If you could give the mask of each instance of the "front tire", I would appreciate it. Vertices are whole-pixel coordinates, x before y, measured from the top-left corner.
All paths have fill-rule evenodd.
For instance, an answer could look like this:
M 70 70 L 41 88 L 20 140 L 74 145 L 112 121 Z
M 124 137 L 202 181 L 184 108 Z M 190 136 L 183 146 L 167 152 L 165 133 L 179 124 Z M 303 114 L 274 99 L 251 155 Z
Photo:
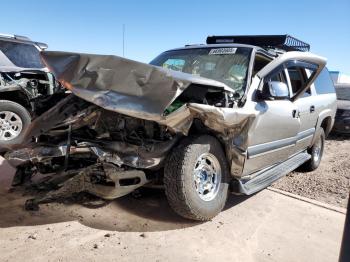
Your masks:
M 192 139 L 188 138 L 173 151 L 165 164 L 164 177 L 165 192 L 169 203 L 173 210 L 181 216 L 190 219 L 200 221 L 208 221 L 217 215 L 223 208 L 226 202 L 228 191 L 228 164 L 223 150 L 221 145 L 217 139 L 211 136 L 203 135 Z
M 28 111 L 24 107 L 19 104 L 12 101 L 4 100 L 0 100 L 0 145 L 8 145 L 17 144 L 22 142 L 23 136 L 27 128 L 31 122 L 31 117 Z

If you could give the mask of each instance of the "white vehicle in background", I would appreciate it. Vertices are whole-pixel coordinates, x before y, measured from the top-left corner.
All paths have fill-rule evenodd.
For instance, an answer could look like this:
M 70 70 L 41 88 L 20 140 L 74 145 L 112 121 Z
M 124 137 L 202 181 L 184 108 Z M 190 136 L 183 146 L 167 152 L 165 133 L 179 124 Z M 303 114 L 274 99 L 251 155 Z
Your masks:
M 32 41 L 28 38 L 23 36 L 0 34 L 0 150 L 5 148 L 9 145 L 18 143 L 32 119 L 44 112 L 57 101 L 57 97 L 52 95 L 58 93 L 63 90 L 52 74 L 48 72 L 40 57 L 40 52 L 48 47 L 46 44 Z
M 340 134 L 350 134 L 350 83 L 348 84 L 335 84 L 335 86 L 337 97 L 337 110 L 333 131 Z

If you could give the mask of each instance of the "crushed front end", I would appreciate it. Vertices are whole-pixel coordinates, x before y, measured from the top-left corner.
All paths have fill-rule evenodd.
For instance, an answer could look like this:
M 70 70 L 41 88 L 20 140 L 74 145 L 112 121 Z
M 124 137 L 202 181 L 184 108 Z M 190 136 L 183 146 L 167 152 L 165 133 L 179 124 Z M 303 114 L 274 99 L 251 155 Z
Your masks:
M 255 116 L 253 111 L 239 109 L 234 103 L 235 92 L 222 82 L 193 75 L 174 71 L 113 56 L 106 56 L 59 52 L 45 52 L 41 54 L 46 65 L 59 81 L 72 93 L 33 121 L 26 133 L 26 143 L 12 146 L 11 150 L 4 156 L 18 170 L 13 184 L 19 184 L 37 175 L 41 179 L 35 179 L 40 186 L 56 189 L 39 199 L 29 202 L 29 208 L 50 200 L 68 196 L 74 193 L 85 191 L 106 199 L 113 199 L 127 194 L 148 183 L 157 183 L 162 180 L 162 170 L 169 154 L 181 141 L 183 137 L 194 136 L 201 134 L 210 134 L 220 140 L 225 150 L 232 174 L 240 172 L 244 161 L 249 128 Z
M 31 142 L 24 148 L 8 152 L 5 156 L 12 165 L 17 167 L 17 173 L 13 184 L 20 183 L 38 174 L 44 178 L 38 181 L 54 187 L 60 184 L 60 189 L 49 194 L 38 202 L 54 198 L 63 197 L 73 193 L 85 191 L 106 199 L 113 199 L 129 193 L 150 181 L 156 179 L 157 172 L 161 167 L 170 149 L 178 142 L 180 135 L 170 131 L 164 126 L 152 121 L 139 119 L 106 110 L 72 95 L 70 95 L 36 120 L 31 127 L 31 131 L 40 129 L 40 134 L 35 136 L 35 141 Z

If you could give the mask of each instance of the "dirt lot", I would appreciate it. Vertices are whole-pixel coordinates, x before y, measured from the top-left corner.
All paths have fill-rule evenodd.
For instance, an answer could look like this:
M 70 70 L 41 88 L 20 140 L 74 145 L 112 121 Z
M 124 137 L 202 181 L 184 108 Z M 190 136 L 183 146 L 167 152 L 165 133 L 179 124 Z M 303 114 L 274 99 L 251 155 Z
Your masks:
M 18 191 L 10 193 L 0 190 L 0 261 L 70 261 L 134 261 L 138 262 L 189 261 L 229 261 L 266 262 L 277 261 L 292 262 L 296 261 L 319 262 L 335 261 L 338 259 L 345 215 L 267 190 L 262 191 L 249 197 L 230 195 L 225 210 L 211 221 L 204 223 L 197 223 L 182 219 L 172 211 L 166 201 L 164 193 L 160 190 L 153 190 L 139 198 L 128 196 L 103 204 L 85 202 L 85 204 L 68 201 L 64 203 L 53 203 L 42 205 L 38 212 L 26 211 L 23 208 L 24 201 L 30 196 L 23 196 Z
M 252 196 L 230 196 L 224 211 L 210 223 L 196 223 L 180 218 L 169 208 L 163 190 L 147 190 L 138 198 L 128 196 L 109 202 L 104 202 L 91 198 L 76 198 L 60 203 L 43 204 L 38 212 L 25 211 L 23 207 L 25 200 L 32 197 L 19 188 L 9 193 L 8 188 L 13 171 L 0 157 L 0 261 L 21 261 L 25 256 L 27 261 L 98 261 L 102 259 L 106 261 L 166 261 L 212 261 L 213 254 L 221 261 L 266 261 L 303 261 L 304 257 L 311 261 L 333 261 L 337 260 L 342 231 L 344 215 L 334 212 L 266 190 Z M 323 162 L 317 171 L 310 173 L 301 173 L 295 172 L 275 183 L 274 187 L 331 204 L 345 207 L 349 190 L 350 163 L 349 158 L 350 141 L 343 137 L 331 137 L 327 142 Z M 228 251 L 215 254 L 220 249 Z M 301 221 L 296 225 L 295 220 Z
M 326 145 L 322 161 L 320 167 L 313 172 L 308 173 L 298 172 L 293 172 L 273 184 L 273 187 L 306 197 L 330 204 L 346 208 L 350 189 L 350 136 L 331 135 L 326 141 Z

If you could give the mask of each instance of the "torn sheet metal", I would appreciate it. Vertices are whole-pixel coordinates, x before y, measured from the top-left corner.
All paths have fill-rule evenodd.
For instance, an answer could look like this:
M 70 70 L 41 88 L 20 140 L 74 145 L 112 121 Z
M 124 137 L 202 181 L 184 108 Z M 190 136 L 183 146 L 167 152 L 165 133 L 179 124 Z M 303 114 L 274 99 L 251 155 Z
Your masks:
M 44 162 L 53 158 L 63 157 L 67 155 L 67 154 L 72 155 L 87 153 L 94 155 L 102 162 L 112 163 L 118 166 L 126 165 L 132 167 L 150 169 L 158 166 L 165 158 L 167 154 L 179 140 L 180 136 L 176 136 L 172 139 L 161 143 L 140 146 L 118 141 L 108 142 L 85 143 L 85 145 L 79 147 L 63 145 L 57 146 L 37 146 L 33 148 L 24 148 L 8 152 L 5 156 L 8 161 L 12 166 L 16 167 L 30 162 L 36 164 L 34 163 Z
M 66 155 L 68 150 L 67 145 L 61 145 L 59 146 L 39 146 L 32 148 L 24 148 L 13 151 L 7 152 L 5 155 L 6 158 L 12 166 L 16 167 L 24 164 L 29 162 L 36 163 L 40 162 L 57 157 L 61 157 Z M 72 155 L 76 154 L 89 153 L 91 152 L 90 148 L 84 147 L 80 148 L 76 147 L 69 147 L 69 154 Z
M 193 118 L 201 119 L 204 125 L 216 132 L 221 141 L 222 141 L 225 148 L 227 159 L 229 161 L 232 175 L 238 177 L 242 174 L 244 164 L 247 154 L 249 135 L 249 131 L 255 120 L 257 113 L 254 109 L 230 108 L 219 108 L 209 105 L 193 104 L 189 104 L 188 108 Z
M 46 51 L 45 51 L 41 53 L 44 63 L 61 83 L 79 97 L 103 108 L 130 116 L 151 120 L 160 120 L 166 108 L 191 84 L 197 84 L 232 91 L 227 85 L 217 81 L 154 66 L 115 56 Z

